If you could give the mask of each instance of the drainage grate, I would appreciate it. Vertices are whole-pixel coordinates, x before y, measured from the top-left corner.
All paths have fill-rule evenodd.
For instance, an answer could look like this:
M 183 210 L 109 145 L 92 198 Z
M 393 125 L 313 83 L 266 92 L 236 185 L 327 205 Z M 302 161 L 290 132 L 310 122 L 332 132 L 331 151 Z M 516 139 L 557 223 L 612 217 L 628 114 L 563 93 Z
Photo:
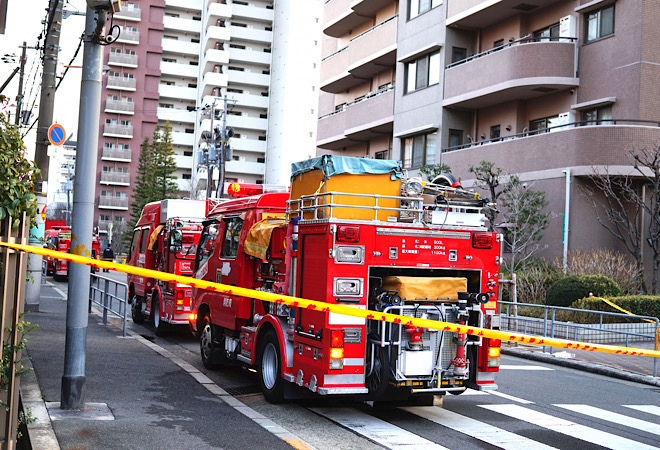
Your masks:
M 246 386 L 242 386 L 226 388 L 223 388 L 226 392 L 233 396 L 245 395 L 252 394 L 260 393 L 261 391 L 258 385 L 248 385 Z

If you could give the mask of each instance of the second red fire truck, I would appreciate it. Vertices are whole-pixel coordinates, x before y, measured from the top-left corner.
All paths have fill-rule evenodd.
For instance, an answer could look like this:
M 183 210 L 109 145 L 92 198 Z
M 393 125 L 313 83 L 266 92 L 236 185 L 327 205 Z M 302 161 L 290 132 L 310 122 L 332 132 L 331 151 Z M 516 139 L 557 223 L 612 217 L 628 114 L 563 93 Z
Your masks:
M 195 254 L 194 246 L 198 243 L 202 228 L 202 223 L 208 211 L 207 201 L 171 199 L 149 203 L 145 206 L 134 230 L 126 263 L 135 266 L 186 276 L 192 275 L 192 266 Z M 127 280 L 129 287 L 129 300 L 132 310 L 132 318 L 135 323 L 142 323 L 148 318 L 152 319 L 157 335 L 163 335 L 170 325 L 187 324 L 190 310 L 191 290 L 189 286 L 174 282 L 166 282 L 140 276 L 129 274 Z
M 363 309 L 494 329 L 500 328 L 497 304 L 501 236 L 486 229 L 483 211 L 488 202 L 444 176 L 430 183 L 404 176 L 397 162 L 333 156 L 325 156 L 294 164 L 291 191 L 253 195 L 219 204 L 209 213 L 198 245 L 193 276 L 225 284 Z M 235 361 L 256 369 L 265 399 L 275 403 L 307 391 L 323 395 L 350 395 L 373 400 L 394 400 L 463 392 L 466 388 L 496 389 L 494 374 L 499 370 L 500 342 L 496 340 L 372 320 L 266 302 L 256 299 L 194 288 L 190 319 L 191 330 L 199 337 L 202 362 L 208 368 Z M 229 192 L 238 197 L 245 186 L 232 185 Z

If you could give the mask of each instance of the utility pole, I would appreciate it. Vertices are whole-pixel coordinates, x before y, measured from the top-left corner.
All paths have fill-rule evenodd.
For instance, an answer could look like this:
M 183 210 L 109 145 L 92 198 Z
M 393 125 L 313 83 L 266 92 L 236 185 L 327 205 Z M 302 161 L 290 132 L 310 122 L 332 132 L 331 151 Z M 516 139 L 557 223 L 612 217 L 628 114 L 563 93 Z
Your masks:
M 21 109 L 23 97 L 24 68 L 26 60 L 26 53 L 27 45 L 24 40 L 22 47 L 22 52 L 20 60 L 19 85 L 16 100 L 16 109 L 15 124 L 19 126 L 21 119 Z
M 38 211 L 42 210 L 47 204 L 47 189 L 49 165 L 48 146 L 49 146 L 48 131 L 53 122 L 53 115 L 56 85 L 56 76 L 63 6 L 62 0 L 49 0 L 49 16 L 47 24 L 47 32 L 43 52 L 43 70 L 35 154 L 35 163 L 41 173 L 37 178 L 36 186 L 37 204 Z M 30 255 L 28 267 L 32 282 L 27 284 L 25 310 L 39 311 L 39 300 L 41 285 L 42 257 L 37 255 Z M 40 245 L 44 235 L 44 224 L 41 220 L 41 215 L 37 214 L 37 227 L 30 232 L 29 244 L 34 245 Z
M 97 167 L 97 143 L 99 127 L 101 99 L 102 54 L 100 45 L 106 20 L 106 10 L 95 11 L 88 6 L 86 12 L 83 61 L 78 129 L 73 197 L 71 253 L 89 256 L 92 245 L 95 181 L 94 175 Z M 89 267 L 79 264 L 69 264 L 69 270 L 64 371 L 62 379 L 60 408 L 66 410 L 81 410 L 85 405 L 85 382 L 86 338 L 88 319 L 88 297 L 90 282 Z

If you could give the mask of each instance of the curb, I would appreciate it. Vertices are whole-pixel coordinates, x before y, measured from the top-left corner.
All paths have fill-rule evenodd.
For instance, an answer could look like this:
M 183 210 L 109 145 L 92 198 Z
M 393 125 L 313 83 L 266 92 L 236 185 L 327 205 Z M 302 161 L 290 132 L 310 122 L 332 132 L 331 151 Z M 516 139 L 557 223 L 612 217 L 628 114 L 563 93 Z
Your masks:
M 555 357 L 549 354 L 533 351 L 511 348 L 506 348 L 502 347 L 501 351 L 503 354 L 537 361 L 585 371 L 611 377 L 653 386 L 660 386 L 660 378 L 623 371 L 599 364 L 591 363 L 577 360 L 563 359 Z
M 26 425 L 31 448 L 49 450 L 60 450 L 60 446 L 52 426 L 51 420 L 41 393 L 41 391 L 31 361 L 28 357 L 23 363 L 25 367 L 30 369 L 29 373 L 22 376 L 20 382 L 20 393 L 25 411 L 29 409 L 34 421 Z

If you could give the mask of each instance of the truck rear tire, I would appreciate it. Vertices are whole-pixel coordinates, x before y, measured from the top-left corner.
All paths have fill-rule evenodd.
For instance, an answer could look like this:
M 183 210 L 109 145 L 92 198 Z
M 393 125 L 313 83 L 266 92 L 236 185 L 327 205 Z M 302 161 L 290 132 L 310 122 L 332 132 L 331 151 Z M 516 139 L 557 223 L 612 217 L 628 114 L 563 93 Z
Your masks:
M 371 340 L 377 341 L 376 335 L 371 337 L 368 342 L 367 365 L 372 361 L 371 354 L 373 351 L 373 367 L 368 368 L 365 383 L 369 391 L 369 397 L 376 399 L 381 398 L 387 389 L 389 380 L 389 357 L 387 348 L 372 343 Z
M 219 367 L 223 361 L 223 353 L 224 349 L 219 347 L 216 343 L 216 336 L 215 327 L 211 321 L 210 314 L 206 313 L 202 320 L 202 325 L 199 332 L 200 340 L 200 351 L 203 364 L 207 369 L 214 369 Z
M 145 317 L 142 311 L 142 301 L 140 297 L 133 293 L 131 293 L 131 311 L 133 322 L 137 324 L 141 324 L 145 322 Z
M 282 362 L 278 340 L 274 330 L 267 330 L 262 338 L 257 356 L 257 361 L 259 365 L 259 383 L 264 396 L 268 402 L 276 404 L 284 401 L 284 381 L 281 375 L 281 366 Z
M 155 332 L 156 336 L 163 336 L 167 334 L 168 330 L 168 324 L 161 319 L 161 305 L 160 296 L 156 291 L 152 295 L 152 305 L 151 310 Z

